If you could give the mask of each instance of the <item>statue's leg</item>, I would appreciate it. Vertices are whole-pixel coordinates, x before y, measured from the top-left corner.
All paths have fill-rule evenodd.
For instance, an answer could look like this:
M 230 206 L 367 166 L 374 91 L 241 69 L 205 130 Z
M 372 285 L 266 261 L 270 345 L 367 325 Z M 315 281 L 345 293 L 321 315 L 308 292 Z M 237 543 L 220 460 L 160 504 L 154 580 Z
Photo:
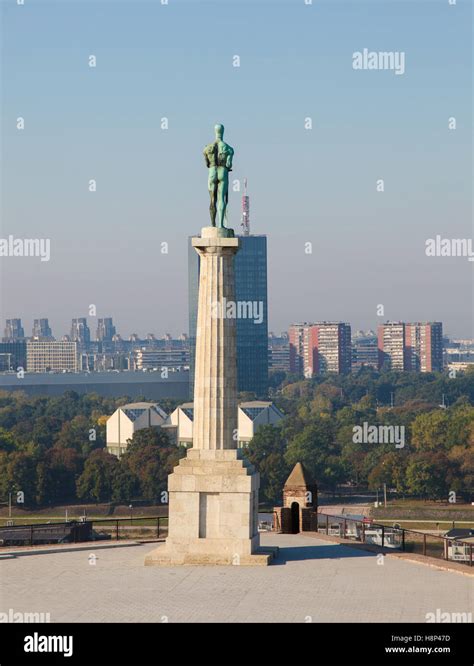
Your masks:
M 210 207 L 209 207 L 211 223 L 212 226 L 216 226 L 216 214 L 217 212 L 215 200 L 216 200 L 216 194 L 214 188 L 210 190 Z
M 210 198 L 210 207 L 209 207 L 211 223 L 212 226 L 216 226 L 216 216 L 217 210 L 216 206 L 217 190 L 217 183 L 215 175 L 211 173 L 211 169 L 209 173 L 208 186 Z
M 217 201 L 218 221 L 218 225 L 220 228 L 224 228 L 225 214 L 227 204 L 228 188 L 228 177 L 227 170 L 222 167 L 217 168 L 219 172 L 218 185 Z

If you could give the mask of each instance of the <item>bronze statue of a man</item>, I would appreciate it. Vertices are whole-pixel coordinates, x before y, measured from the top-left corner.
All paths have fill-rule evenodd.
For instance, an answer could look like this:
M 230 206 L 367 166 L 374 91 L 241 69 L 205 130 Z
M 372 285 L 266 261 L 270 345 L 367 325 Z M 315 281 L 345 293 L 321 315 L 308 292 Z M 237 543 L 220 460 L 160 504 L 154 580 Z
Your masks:
M 226 211 L 228 200 L 228 174 L 232 169 L 232 162 L 234 151 L 232 147 L 223 141 L 224 127 L 221 123 L 215 126 L 215 141 L 205 147 L 204 152 L 205 163 L 208 168 L 208 186 L 210 197 L 210 216 L 212 226 L 216 226 L 216 213 L 217 215 L 217 224 L 218 228 L 225 228 L 224 222 L 226 217 Z

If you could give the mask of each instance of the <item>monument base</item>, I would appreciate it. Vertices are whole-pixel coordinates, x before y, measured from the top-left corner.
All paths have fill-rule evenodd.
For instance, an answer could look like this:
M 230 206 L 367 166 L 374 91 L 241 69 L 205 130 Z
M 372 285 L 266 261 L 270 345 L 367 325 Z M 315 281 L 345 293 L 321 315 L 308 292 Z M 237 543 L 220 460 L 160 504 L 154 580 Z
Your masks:
M 239 557 L 235 562 L 233 558 L 226 555 L 210 554 L 200 554 L 186 553 L 181 556 L 176 553 L 170 551 L 166 544 L 162 544 L 148 554 L 145 558 L 145 566 L 195 566 L 210 565 L 214 566 L 218 565 L 251 566 L 266 566 L 270 564 L 273 558 L 277 556 L 278 548 L 269 548 L 259 547 L 256 552 L 249 555 Z
M 238 449 L 205 450 L 199 449 L 189 449 L 186 457 L 182 459 L 169 477 L 168 485 L 169 497 L 169 534 L 166 543 L 148 554 L 145 560 L 146 565 L 176 566 L 183 565 L 268 565 L 275 553 L 274 549 L 261 548 L 258 530 L 258 497 L 259 475 Z
M 230 228 L 224 227 L 210 226 L 201 228 L 201 238 L 235 238 L 234 230 Z

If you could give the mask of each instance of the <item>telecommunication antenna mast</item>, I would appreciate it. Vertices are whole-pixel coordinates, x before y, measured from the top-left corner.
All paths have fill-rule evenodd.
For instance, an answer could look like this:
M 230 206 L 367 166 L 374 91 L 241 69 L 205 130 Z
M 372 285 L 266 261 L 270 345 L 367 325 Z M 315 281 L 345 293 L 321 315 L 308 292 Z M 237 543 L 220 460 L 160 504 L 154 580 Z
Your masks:
M 241 225 L 243 232 L 243 236 L 250 236 L 250 228 L 249 205 L 249 197 L 247 194 L 247 178 L 244 178 L 244 194 L 242 197 L 242 210 Z

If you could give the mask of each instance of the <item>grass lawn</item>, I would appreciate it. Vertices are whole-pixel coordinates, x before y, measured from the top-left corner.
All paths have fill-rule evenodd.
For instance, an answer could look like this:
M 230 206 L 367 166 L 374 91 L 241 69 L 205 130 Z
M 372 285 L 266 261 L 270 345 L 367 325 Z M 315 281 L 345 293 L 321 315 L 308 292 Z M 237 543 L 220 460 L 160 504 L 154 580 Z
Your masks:
M 454 522 L 464 524 L 461 526 L 471 526 L 474 522 L 474 507 L 470 504 L 452 504 L 448 502 L 442 502 L 415 500 L 404 500 L 398 499 L 388 501 L 387 506 L 371 507 L 371 517 L 377 522 L 387 521 L 392 524 L 394 522 L 401 523 L 404 521 L 416 523 L 424 523 L 422 522 L 435 523 L 437 522 L 446 524 Z M 411 527 L 408 523 L 406 527 Z
M 429 531 L 436 531 L 439 527 L 439 531 L 444 532 L 452 528 L 453 521 L 415 521 L 378 519 L 374 522 L 392 527 L 395 523 L 401 527 L 412 530 Z M 464 528 L 474 528 L 474 521 L 459 521 L 455 521 L 455 527 Z
M 132 515 L 133 519 L 133 525 L 156 525 L 156 516 L 161 516 L 160 525 L 167 524 L 166 514 L 168 509 L 167 505 L 134 506 L 132 512 L 127 505 L 123 505 L 112 507 L 108 504 L 90 505 L 77 505 L 48 507 L 40 509 L 19 509 L 15 504 L 12 508 L 12 519 L 15 525 L 46 523 L 56 523 L 65 522 L 67 509 L 67 521 L 78 520 L 86 514 L 88 520 L 97 521 L 114 520 L 119 519 L 121 525 L 125 525 Z M 6 526 L 8 519 L 8 508 L 3 507 L 0 511 L 0 526 Z M 110 522 L 110 525 L 115 525 L 115 522 Z
M 474 514 L 474 507 L 469 504 L 465 503 L 454 504 L 447 501 L 435 501 L 416 499 L 392 499 L 388 502 L 390 507 L 398 507 L 406 509 L 431 509 L 440 510 L 445 509 L 463 511 L 471 509 Z

